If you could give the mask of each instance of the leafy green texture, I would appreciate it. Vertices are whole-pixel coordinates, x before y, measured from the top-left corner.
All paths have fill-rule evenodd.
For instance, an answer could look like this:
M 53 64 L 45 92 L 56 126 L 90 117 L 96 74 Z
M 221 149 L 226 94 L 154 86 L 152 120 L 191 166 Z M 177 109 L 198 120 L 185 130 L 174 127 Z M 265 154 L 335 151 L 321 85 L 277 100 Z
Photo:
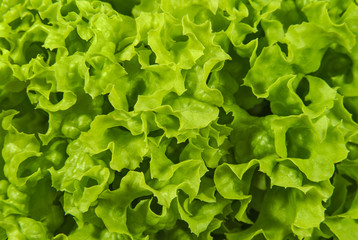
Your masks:
M 0 240 L 52 239 L 57 240 L 159 240 L 163 239 L 176 240 L 264 239 L 273 240 L 300 239 L 310 240 L 327 239 L 358 240 L 358 2 L 350 0 L 117 0 L 0 0 Z

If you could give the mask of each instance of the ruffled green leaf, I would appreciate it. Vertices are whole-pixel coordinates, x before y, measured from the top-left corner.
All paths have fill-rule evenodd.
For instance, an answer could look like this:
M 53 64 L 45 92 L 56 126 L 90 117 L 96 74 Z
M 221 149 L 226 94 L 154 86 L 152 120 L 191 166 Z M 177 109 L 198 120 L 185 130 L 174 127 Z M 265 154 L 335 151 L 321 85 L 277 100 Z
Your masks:
M 0 239 L 50 239 L 59 240 L 94 239 L 140 240 L 169 239 L 187 240 L 244 239 L 355 239 L 358 214 L 358 104 L 358 24 L 358 5 L 354 0 L 333 0 L 329 1 L 207 0 L 178 1 L 172 0 L 71 0 L 61 1 L 39 0 L 2 0 L 0 7 Z

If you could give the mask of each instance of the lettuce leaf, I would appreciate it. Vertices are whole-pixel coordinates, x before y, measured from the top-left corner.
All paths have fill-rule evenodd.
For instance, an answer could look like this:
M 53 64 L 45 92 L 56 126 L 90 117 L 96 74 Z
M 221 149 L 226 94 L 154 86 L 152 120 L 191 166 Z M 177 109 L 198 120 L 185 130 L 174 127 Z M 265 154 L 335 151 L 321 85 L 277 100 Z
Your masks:
M 198 0 L 186 1 L 164 0 L 17 0 L 0 0 L 0 240 L 35 239 L 70 240 L 89 239 L 145 240 L 168 239 L 178 240 L 259 239 L 278 240 L 285 239 L 357 239 L 358 221 L 358 4 L 352 0 L 297 1 L 289 0 Z

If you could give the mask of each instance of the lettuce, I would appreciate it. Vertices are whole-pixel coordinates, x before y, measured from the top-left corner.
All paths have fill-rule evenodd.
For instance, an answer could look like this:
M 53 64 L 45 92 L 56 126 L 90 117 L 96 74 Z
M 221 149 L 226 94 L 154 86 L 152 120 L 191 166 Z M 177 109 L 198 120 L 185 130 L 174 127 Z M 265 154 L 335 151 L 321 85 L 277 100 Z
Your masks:
M 45 239 L 62 240 L 91 239 L 144 240 L 167 239 L 179 240 L 260 239 L 276 240 L 287 239 L 358 239 L 358 4 L 352 0 L 272 0 L 196 0 L 186 1 L 164 0 L 0 0 L 0 240 Z

